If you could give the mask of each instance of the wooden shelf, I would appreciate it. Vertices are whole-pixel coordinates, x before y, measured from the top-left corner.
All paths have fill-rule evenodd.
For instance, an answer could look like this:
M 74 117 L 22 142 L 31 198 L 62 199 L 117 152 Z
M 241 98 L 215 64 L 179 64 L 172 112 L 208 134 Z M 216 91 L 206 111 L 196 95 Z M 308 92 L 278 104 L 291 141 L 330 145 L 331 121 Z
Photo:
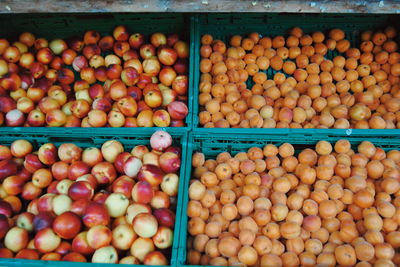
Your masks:
M 45 13 L 62 12 L 73 13 L 88 12 L 93 13 L 116 12 L 197 12 L 201 13 L 208 12 L 279 12 L 302 13 L 382 13 L 395 14 L 400 13 L 400 1 L 396 0 L 366 0 L 362 1 L 358 0 L 316 0 L 312 1 L 294 0 L 279 1 L 275 0 L 268 1 L 248 0 L 142 0 L 56 0 L 0 0 L 0 13 Z

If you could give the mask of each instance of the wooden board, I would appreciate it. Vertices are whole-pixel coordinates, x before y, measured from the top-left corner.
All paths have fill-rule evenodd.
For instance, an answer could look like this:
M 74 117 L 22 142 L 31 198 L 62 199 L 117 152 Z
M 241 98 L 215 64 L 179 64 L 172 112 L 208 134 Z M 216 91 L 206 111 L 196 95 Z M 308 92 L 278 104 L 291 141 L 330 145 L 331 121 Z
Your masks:
M 389 13 L 393 14 L 400 13 L 400 0 L 366 0 L 362 1 L 344 0 L 316 0 L 312 1 L 294 0 L 279 1 L 275 0 L 265 0 L 261 1 L 257 0 L 0 0 L 0 13 L 19 13 L 72 12 L 136 12 L 281 12 L 304 13 Z

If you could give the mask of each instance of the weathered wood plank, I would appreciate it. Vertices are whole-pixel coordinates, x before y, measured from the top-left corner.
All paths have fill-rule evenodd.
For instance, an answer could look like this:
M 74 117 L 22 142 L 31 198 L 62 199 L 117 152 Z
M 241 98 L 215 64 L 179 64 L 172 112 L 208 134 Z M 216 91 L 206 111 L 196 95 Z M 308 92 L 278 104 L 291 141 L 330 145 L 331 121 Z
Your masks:
M 278 0 L 171 0 L 68 0 L 0 0 L 0 13 L 26 13 L 49 12 L 65 12 L 69 13 L 82 12 L 184 12 L 283 12 L 318 13 L 322 12 L 331 13 L 400 13 L 400 1 L 396 0 L 372 0 L 367 1 L 353 0 L 316 0 L 312 1 L 296 0 L 276 1 Z

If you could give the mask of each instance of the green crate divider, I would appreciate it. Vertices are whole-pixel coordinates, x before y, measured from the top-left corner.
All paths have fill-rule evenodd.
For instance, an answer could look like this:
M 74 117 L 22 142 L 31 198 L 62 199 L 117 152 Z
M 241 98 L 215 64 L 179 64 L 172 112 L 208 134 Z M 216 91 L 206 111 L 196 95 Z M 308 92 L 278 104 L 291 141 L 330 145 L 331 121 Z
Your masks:
M 309 132 L 300 132 L 294 133 L 289 129 L 278 129 L 274 132 L 264 133 L 260 132 L 256 133 L 250 131 L 245 134 L 233 134 L 226 129 L 224 132 L 212 133 L 203 131 L 201 132 L 193 132 L 189 133 L 189 138 L 186 162 L 185 184 L 183 190 L 184 194 L 181 223 L 181 231 L 179 243 L 178 258 L 178 266 L 182 266 L 201 267 L 196 265 L 188 265 L 186 261 L 187 251 L 187 224 L 188 220 L 187 211 L 187 206 L 189 199 L 188 190 L 192 172 L 191 161 L 193 153 L 198 151 L 204 153 L 206 159 L 215 159 L 218 154 L 222 152 L 228 152 L 234 155 L 240 152 L 244 152 L 254 146 L 263 147 L 267 144 L 274 144 L 278 146 L 286 142 L 293 145 L 297 153 L 306 148 L 313 148 L 316 143 L 321 140 L 329 141 L 332 144 L 338 140 L 343 139 L 348 139 L 352 145 L 353 150 L 361 142 L 367 140 L 386 151 L 396 149 L 400 149 L 400 132 L 393 134 L 383 130 L 370 131 L 368 130 L 354 132 L 350 134 L 336 132 L 334 134 L 329 129 L 322 133 L 316 130 Z
M 92 143 L 96 145 L 100 145 L 106 141 L 114 139 L 120 140 L 129 144 L 142 144 L 149 145 L 148 139 L 151 135 L 153 133 L 158 130 L 163 130 L 169 132 L 173 137 L 188 134 L 180 127 L 167 127 L 163 128 L 161 127 L 152 128 L 148 127 L 136 128 L 140 131 L 132 131 L 132 128 L 70 128 L 38 127 L 0 127 L 0 142 L 11 142 L 19 138 L 30 138 L 35 142 L 51 142 L 57 144 L 61 144 L 73 138 L 77 143 L 78 141 L 83 144 L 88 143 Z M 181 143 L 182 147 L 187 144 Z
M 161 32 L 166 34 L 177 33 L 190 44 L 194 43 L 191 39 L 193 35 L 190 31 L 191 18 L 189 14 L 153 13 L 140 14 L 116 13 L 66 13 L 44 14 L 38 13 L 36 14 L 2 14 L 0 17 L 0 25 L 7 25 L 7 27 L 0 27 L 0 38 L 6 38 L 12 41 L 17 41 L 19 34 L 26 31 L 31 32 L 38 38 L 47 38 L 49 41 L 57 38 L 62 38 L 67 40 L 74 37 L 82 37 L 87 30 L 97 30 L 102 36 L 111 35 L 114 28 L 119 25 L 126 25 L 130 33 L 139 32 L 144 34 L 148 39 L 152 33 Z M 188 96 L 188 106 L 189 112 L 185 120 L 186 127 L 178 127 L 183 131 L 189 131 L 192 127 L 192 109 L 193 87 L 189 85 Z M 145 128 L 154 129 L 157 127 L 142 127 L 133 129 L 132 132 L 139 132 Z M 191 77 L 194 73 L 192 68 L 188 77 L 191 82 Z M 191 67 L 191 55 L 188 62 Z M 75 71 L 75 77 L 79 77 Z M 73 70 L 71 66 L 66 67 Z M 169 127 L 166 129 L 171 129 L 174 127 Z M 104 56 L 109 53 L 103 53 Z
M 354 137 L 359 136 L 362 138 L 370 138 L 377 139 L 381 137 L 384 138 L 388 138 L 395 137 L 400 135 L 400 129 L 331 129 L 319 129 L 315 128 L 305 129 L 279 128 L 237 128 L 233 129 L 229 128 L 195 128 L 192 132 L 199 133 L 206 135 L 219 134 L 225 134 L 228 138 L 232 135 L 244 136 L 264 134 L 269 135 L 289 135 L 293 139 L 297 139 L 302 140 L 305 138 L 328 138 L 331 136 L 345 136 L 353 138 Z
M 191 31 L 195 31 L 195 35 L 193 39 L 195 43 L 191 52 L 193 65 L 196 71 L 193 76 L 193 91 L 194 95 L 193 99 L 193 129 L 200 128 L 198 116 L 199 110 L 199 104 L 198 100 L 199 90 L 198 86 L 200 81 L 200 42 L 202 34 L 211 34 L 214 38 L 229 43 L 230 37 L 234 35 L 239 35 L 246 36 L 253 32 L 257 32 L 263 36 L 268 36 L 273 37 L 279 35 L 287 36 L 288 30 L 296 26 L 301 27 L 306 34 L 317 31 L 321 31 L 325 33 L 334 28 L 340 28 L 346 33 L 346 37 L 350 42 L 352 47 L 358 46 L 360 33 L 365 30 L 378 29 L 388 24 L 399 25 L 398 20 L 395 15 L 375 14 L 309 14 L 287 13 L 260 13 L 250 14 L 202 14 L 194 16 L 195 24 Z M 270 67 L 266 72 L 268 79 L 272 79 L 275 74 L 283 71 L 276 71 Z M 331 59 L 340 54 L 337 51 L 328 51 L 326 57 Z M 249 89 L 254 84 L 250 77 L 246 83 Z M 231 130 L 236 132 L 237 128 Z M 214 128 L 209 130 L 213 132 Z
M 23 139 L 30 141 L 36 150 L 43 144 L 51 142 L 57 146 L 57 147 L 63 143 L 73 143 L 80 147 L 84 148 L 93 146 L 100 147 L 105 142 L 109 140 L 117 140 L 121 142 L 128 151 L 136 145 L 145 145 L 149 146 L 149 139 L 156 129 L 145 129 L 132 135 L 128 134 L 127 128 L 113 132 L 106 129 L 98 129 L 96 132 L 92 131 L 87 131 L 83 128 L 79 128 L 75 131 L 61 132 L 56 129 L 30 128 L 14 128 L 10 131 L 9 129 L 0 128 L 0 144 L 5 145 L 10 145 L 14 140 Z M 169 266 L 176 266 L 178 259 L 178 248 L 181 225 L 182 209 L 183 204 L 185 175 L 187 169 L 186 162 L 187 155 L 188 139 L 187 133 L 173 128 L 169 131 L 173 139 L 173 144 L 181 147 L 182 151 L 181 166 L 179 173 L 180 181 L 179 179 L 178 195 L 176 205 L 176 220 L 174 228 L 174 239 L 172 248 L 170 250 Z M 97 267 L 116 267 L 121 265 L 115 264 L 79 263 L 71 262 L 12 259 L 0 259 L 0 266 L 29 266 L 34 267 L 38 266 L 65 267 L 69 266 L 78 267 L 86 267 L 90 266 Z M 143 265 L 130 265 L 139 267 Z

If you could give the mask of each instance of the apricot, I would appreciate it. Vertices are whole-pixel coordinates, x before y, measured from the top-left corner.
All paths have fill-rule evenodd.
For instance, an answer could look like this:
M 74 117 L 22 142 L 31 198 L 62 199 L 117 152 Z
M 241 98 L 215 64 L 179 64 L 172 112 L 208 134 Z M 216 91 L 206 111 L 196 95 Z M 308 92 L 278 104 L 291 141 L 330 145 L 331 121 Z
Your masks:
M 209 171 L 204 173 L 201 175 L 201 182 L 205 185 L 209 187 L 212 186 L 217 185 L 219 182 L 217 175 L 213 172 Z
M 345 38 L 345 34 L 343 30 L 339 29 L 335 28 L 337 29 L 332 29 L 329 33 L 329 37 L 334 40 L 337 41 L 339 41 Z
M 228 237 L 221 238 L 218 243 L 218 249 L 219 253 L 225 257 L 232 257 L 238 255 L 241 245 L 240 241 L 236 238 L 232 236 L 228 236 Z
M 188 223 L 188 229 L 189 233 L 193 236 L 200 234 L 203 234 L 205 229 L 205 225 L 206 225 L 204 221 L 198 217 L 193 217 L 195 218 L 191 218 Z
M 220 223 L 216 221 L 214 221 L 206 224 L 205 229 L 204 231 L 207 236 L 211 238 L 215 238 L 219 236 L 221 233 L 222 227 Z
M 320 203 L 319 204 L 319 215 L 323 218 L 325 219 L 332 218 L 337 215 L 337 207 L 334 201 L 330 200 L 324 200 Z
M 258 259 L 258 255 L 256 250 L 251 246 L 245 245 L 240 249 L 238 254 L 238 258 L 240 261 L 248 266 L 254 265 L 257 261 Z
M 195 200 L 201 200 L 203 197 L 206 191 L 206 187 L 199 181 L 195 181 L 190 185 L 189 190 L 189 195 L 190 199 Z
M 269 267 L 282 266 L 282 260 L 278 255 L 272 254 L 266 254 L 261 257 L 261 266 Z
M 280 225 L 280 230 L 282 237 L 288 239 L 292 239 L 297 237 L 300 236 L 301 226 L 293 222 L 285 222 Z
M 271 57 L 270 60 L 270 66 L 275 70 L 280 70 L 284 67 L 283 66 L 284 63 L 282 58 L 276 55 L 276 56 Z

